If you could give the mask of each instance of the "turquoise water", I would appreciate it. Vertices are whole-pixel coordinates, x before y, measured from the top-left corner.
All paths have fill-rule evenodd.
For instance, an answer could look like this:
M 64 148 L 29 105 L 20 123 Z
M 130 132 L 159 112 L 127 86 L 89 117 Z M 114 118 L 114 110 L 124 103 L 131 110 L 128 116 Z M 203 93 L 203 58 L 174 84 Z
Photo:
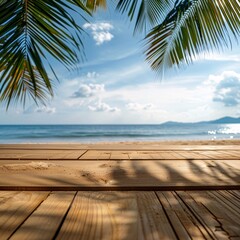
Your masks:
M 199 124 L 170 124 L 148 125 L 0 125 L 0 143 L 32 143 L 55 142 L 84 142 L 88 143 L 95 142 L 130 141 L 148 141 L 171 140 L 199 140 L 226 139 L 240 139 L 240 124 L 206 124 L 203 123 Z

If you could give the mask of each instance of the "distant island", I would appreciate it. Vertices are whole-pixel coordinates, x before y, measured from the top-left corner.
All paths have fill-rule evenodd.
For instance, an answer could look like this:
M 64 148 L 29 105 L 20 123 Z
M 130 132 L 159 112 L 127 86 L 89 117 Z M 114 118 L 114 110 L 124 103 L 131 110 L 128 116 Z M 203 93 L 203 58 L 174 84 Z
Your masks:
M 223 117 L 215 120 L 208 121 L 192 122 L 179 122 L 169 121 L 162 124 L 164 125 L 168 125 L 185 124 L 240 124 L 240 117 L 238 118 L 237 118 L 226 116 L 227 117 Z

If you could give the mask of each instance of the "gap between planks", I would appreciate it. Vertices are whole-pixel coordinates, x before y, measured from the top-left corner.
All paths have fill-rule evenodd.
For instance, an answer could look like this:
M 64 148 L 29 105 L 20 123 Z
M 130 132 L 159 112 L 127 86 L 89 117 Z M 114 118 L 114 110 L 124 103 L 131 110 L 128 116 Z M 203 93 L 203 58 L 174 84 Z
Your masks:
M 61 192 L 52 192 L 37 206 L 31 214 L 27 214 L 17 222 L 13 221 L 13 216 L 4 211 L 0 218 L 11 218 L 12 224 L 10 234 L 11 239 L 105 239 L 120 239 L 130 240 L 135 239 L 201 239 L 228 239 L 232 237 L 240 238 L 239 214 L 229 208 L 223 207 L 230 204 L 233 194 L 236 196 L 240 194 L 239 191 L 230 192 L 226 191 L 222 192 L 205 191 L 205 192 L 174 191 L 162 192 L 158 191 L 138 192 L 88 192 L 73 192 L 69 193 Z M 11 203 L 6 211 L 10 211 L 10 208 L 14 209 L 16 204 L 25 209 L 29 204 L 29 199 L 20 197 L 20 202 L 15 202 L 10 199 Z M 220 194 L 225 196 L 224 202 L 214 197 L 213 194 Z M 9 221 L 6 221 L 5 229 L 8 229 Z M 21 192 L 22 196 L 29 193 Z M 235 202 L 239 208 L 239 202 Z
M 92 191 L 100 191 L 98 192 L 105 191 L 207 191 L 228 190 L 240 190 L 240 186 L 239 184 L 237 185 L 218 185 L 210 186 L 212 185 L 204 186 L 193 186 L 189 185 L 185 186 L 0 186 L 0 191 Z

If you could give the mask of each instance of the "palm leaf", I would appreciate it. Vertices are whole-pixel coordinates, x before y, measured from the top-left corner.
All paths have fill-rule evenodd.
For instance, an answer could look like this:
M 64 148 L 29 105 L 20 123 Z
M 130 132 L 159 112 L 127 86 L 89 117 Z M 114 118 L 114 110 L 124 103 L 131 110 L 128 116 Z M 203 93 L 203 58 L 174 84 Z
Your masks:
M 166 12 L 170 10 L 170 7 L 174 4 L 175 0 L 118 0 L 117 9 L 122 13 L 127 13 L 130 20 L 135 22 L 135 27 L 134 32 L 140 31 L 140 32 L 144 31 L 145 32 L 157 24 L 163 19 L 166 14 Z
M 8 107 L 11 102 L 19 100 L 25 104 L 27 96 L 33 99 L 37 102 L 45 102 L 48 95 L 53 96 L 52 80 L 49 78 L 48 67 L 49 59 L 54 58 L 60 62 L 69 69 L 75 66 L 84 57 L 83 44 L 81 41 L 81 34 L 82 30 L 70 14 L 76 9 L 83 14 L 78 14 L 83 18 L 85 13 L 89 14 L 88 10 L 80 0 L 20 0 L 0 0 L 0 97 L 0 101 L 6 102 Z M 52 67 L 49 68 L 54 71 Z
M 147 36 L 146 39 L 147 51 L 146 49 L 147 60 L 153 69 L 159 71 L 164 66 L 170 67 L 174 65 L 179 66 L 183 63 L 188 63 L 193 61 L 197 57 L 199 53 L 212 51 L 213 49 L 217 49 L 221 50 L 224 46 L 231 47 L 232 39 L 237 40 L 240 32 L 240 6 L 238 1 L 234 0 L 178 0 L 174 7 L 160 24 L 153 28 Z
M 107 6 L 107 4 L 106 0 L 83 0 L 83 1 L 86 6 L 91 12 L 95 11 L 99 8 L 104 8 L 104 10 Z

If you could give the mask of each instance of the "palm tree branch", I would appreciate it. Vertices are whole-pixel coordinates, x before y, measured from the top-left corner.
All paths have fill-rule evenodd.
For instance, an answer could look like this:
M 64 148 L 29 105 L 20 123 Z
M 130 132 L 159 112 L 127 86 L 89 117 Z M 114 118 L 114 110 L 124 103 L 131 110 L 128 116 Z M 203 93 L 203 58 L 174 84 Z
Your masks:
M 53 82 L 49 77 L 47 68 L 49 57 L 56 59 L 69 69 L 76 65 L 84 58 L 83 45 L 81 38 L 83 30 L 77 23 L 71 15 L 71 11 L 78 12 L 79 16 L 86 20 L 86 16 L 90 14 L 82 1 L 78 0 L 20 0 L 10 0 L 6 1 L 0 0 L 0 97 L 0 101 L 6 102 L 7 108 L 11 102 L 21 101 L 24 105 L 27 96 L 38 102 L 45 102 L 48 96 L 53 96 L 53 90 L 52 88 Z M 49 66 L 55 77 L 56 75 L 51 64 Z
M 134 33 L 143 31 L 145 32 L 154 26 L 159 23 L 170 9 L 170 7 L 174 4 L 175 0 L 137 0 L 139 1 L 133 0 L 118 0 L 117 9 L 122 13 L 127 13 L 129 18 L 130 18 L 130 21 L 134 21 Z
M 175 65 L 179 66 L 183 62 L 188 63 L 193 61 L 199 53 L 206 51 L 210 51 L 215 48 L 220 49 L 224 46 L 231 46 L 232 38 L 231 39 L 232 34 L 236 39 L 239 34 L 240 18 L 240 6 L 235 1 L 219 0 L 214 1 L 208 0 L 181 0 L 176 2 L 175 6 L 168 14 L 162 23 L 153 28 L 147 36 L 146 39 L 147 51 L 146 49 L 147 60 L 153 69 L 158 71 L 162 69 L 163 66 L 171 66 Z

